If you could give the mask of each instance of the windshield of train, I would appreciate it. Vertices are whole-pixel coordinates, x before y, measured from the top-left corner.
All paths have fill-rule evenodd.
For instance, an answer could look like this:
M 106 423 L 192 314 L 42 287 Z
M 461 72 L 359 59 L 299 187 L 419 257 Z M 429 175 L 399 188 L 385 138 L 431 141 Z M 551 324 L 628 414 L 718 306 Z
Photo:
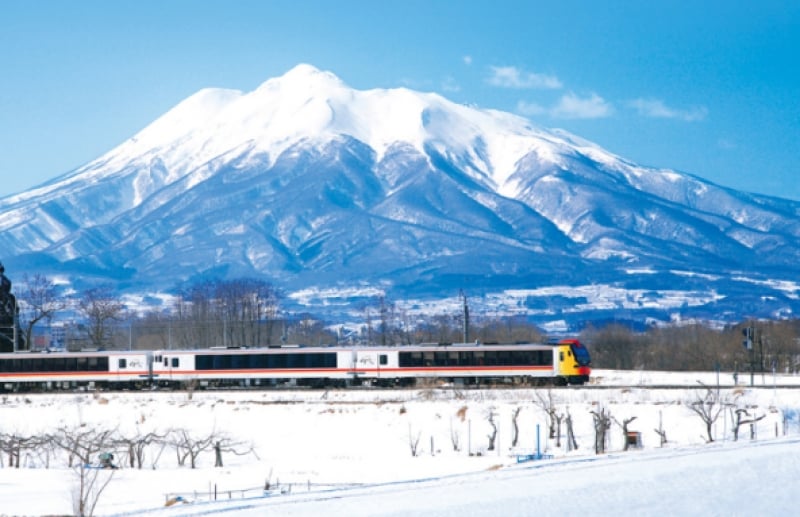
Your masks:
M 588 366 L 591 361 L 589 353 L 587 349 L 582 345 L 578 343 L 570 344 L 574 356 L 576 360 L 580 366 Z

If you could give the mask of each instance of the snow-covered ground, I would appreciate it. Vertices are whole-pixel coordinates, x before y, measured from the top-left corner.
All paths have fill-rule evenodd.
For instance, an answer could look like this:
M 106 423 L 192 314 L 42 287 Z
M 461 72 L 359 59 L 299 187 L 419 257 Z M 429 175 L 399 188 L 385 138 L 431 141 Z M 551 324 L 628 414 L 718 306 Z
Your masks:
M 113 475 L 98 502 L 95 515 L 198 515 L 481 515 L 601 515 L 760 515 L 795 512 L 791 487 L 800 476 L 800 390 L 780 386 L 799 383 L 794 376 L 757 375 L 751 388 L 749 375 L 740 374 L 737 387 L 730 372 L 718 375 L 724 400 L 758 418 L 752 439 L 747 425 L 733 442 L 733 412 L 726 408 L 713 427 L 714 444 L 705 443 L 705 425 L 688 407 L 706 392 L 698 382 L 716 387 L 717 373 L 674 373 L 597 371 L 594 382 L 609 389 L 588 388 L 489 390 L 460 389 L 203 392 L 76 393 L 53 395 L 10 394 L 0 397 L 0 432 L 35 435 L 61 428 L 114 429 L 126 435 L 182 429 L 199 438 L 215 432 L 235 440 L 244 455 L 223 454 L 224 466 L 215 468 L 213 451 L 200 454 L 197 468 L 178 467 L 175 450 L 154 445 L 147 449 L 144 468 L 96 471 L 101 477 Z M 0 468 L 0 515 L 70 515 L 77 476 L 62 457 L 51 457 L 29 454 L 22 458 L 22 469 Z M 605 409 L 618 423 L 634 417 L 628 428 L 641 433 L 642 448 L 623 452 L 624 436 L 617 422 L 611 425 L 606 454 L 594 455 L 594 413 Z M 562 424 L 560 443 L 548 438 L 546 415 L 538 401 L 551 395 L 558 414 L 571 416 L 579 449 L 567 451 L 566 426 Z M 647 389 L 647 385 L 664 385 L 684 382 L 699 389 Z M 519 456 L 538 452 L 554 458 L 518 463 Z M 489 451 L 490 413 L 497 427 L 496 448 Z M 514 414 L 517 410 L 518 444 L 512 448 Z M 669 442 L 661 447 L 658 428 L 664 431 Z M 190 502 L 164 506 L 178 496 Z M 268 481 L 274 493 L 265 498 L 263 488 Z M 118 460 L 125 461 L 124 450 L 116 450 Z

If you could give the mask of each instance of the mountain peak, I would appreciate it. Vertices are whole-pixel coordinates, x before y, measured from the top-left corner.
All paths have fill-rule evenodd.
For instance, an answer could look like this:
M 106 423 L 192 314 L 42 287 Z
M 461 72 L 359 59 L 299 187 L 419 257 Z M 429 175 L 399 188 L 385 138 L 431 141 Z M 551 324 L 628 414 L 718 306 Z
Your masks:
M 328 71 L 323 71 L 310 64 L 301 63 L 292 68 L 283 75 L 279 77 L 269 79 L 258 88 L 267 88 L 271 89 L 277 87 L 295 89 L 300 88 L 305 89 L 316 86 L 323 87 L 332 87 L 336 88 L 346 86 L 335 74 Z

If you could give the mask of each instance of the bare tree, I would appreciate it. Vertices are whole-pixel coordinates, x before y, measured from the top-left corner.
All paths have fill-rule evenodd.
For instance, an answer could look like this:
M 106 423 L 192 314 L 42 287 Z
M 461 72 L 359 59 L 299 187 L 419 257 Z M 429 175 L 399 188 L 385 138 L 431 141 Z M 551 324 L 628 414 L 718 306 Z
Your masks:
M 487 420 L 493 431 L 487 436 L 489 440 L 488 451 L 493 451 L 495 447 L 495 441 L 497 436 L 498 430 L 497 425 L 495 421 L 496 412 L 494 407 L 490 407 L 487 413 Z
M 578 450 L 578 445 L 575 438 L 573 427 L 573 423 L 571 415 L 567 408 L 566 417 L 567 439 L 567 447 L 568 451 L 574 450 Z
M 620 324 L 611 324 L 599 329 L 589 328 L 582 333 L 581 339 L 592 344 L 592 362 L 603 367 L 618 369 L 633 369 L 641 364 L 638 355 L 638 339 L 630 329 Z
M 99 501 L 101 495 L 112 479 L 114 475 L 115 470 L 104 470 L 92 467 L 82 463 L 73 468 L 76 477 L 73 495 L 73 511 L 76 516 L 83 517 L 92 517 L 96 506 Z
M 181 348 L 193 347 L 230 346 L 267 346 L 272 345 L 278 319 L 280 292 L 269 283 L 258 279 L 241 278 L 232 280 L 206 280 L 195 284 L 182 293 L 175 306 L 176 320 L 175 324 L 176 340 Z
M 135 468 L 142 469 L 144 461 L 144 455 L 146 448 L 152 444 L 158 443 L 167 435 L 154 432 L 143 433 L 137 428 L 136 432 L 131 435 L 127 435 L 119 434 L 115 439 L 116 444 L 127 451 L 128 461 L 130 468 Z
M 518 407 L 513 410 L 512 416 L 512 447 L 516 447 L 518 440 L 519 433 L 518 422 L 518 416 L 522 408 Z
M 412 456 L 413 457 L 417 457 L 419 452 L 418 448 L 421 435 L 421 432 L 417 432 L 416 435 L 413 434 L 411 425 L 409 422 L 408 429 L 408 442 Z
M 72 467 L 76 458 L 80 464 L 91 465 L 94 457 L 100 452 L 113 448 L 115 431 L 111 429 L 103 429 L 99 430 L 82 424 L 74 428 L 59 427 L 55 433 L 47 436 L 48 440 L 58 448 L 66 452 L 68 457 L 68 466 Z
M 662 419 L 662 415 L 660 411 L 659 412 L 659 427 L 653 430 L 659 435 L 660 441 L 660 446 L 663 447 L 667 442 L 666 432 L 663 428 Z
M 55 285 L 45 275 L 37 274 L 31 277 L 27 273 L 22 276 L 21 287 L 17 292 L 21 310 L 21 319 L 25 322 L 23 331 L 28 348 L 31 348 L 33 330 L 34 326 L 42 320 L 49 320 L 59 311 L 64 309 L 67 304 L 65 299 L 58 296 Z
M 79 309 L 88 322 L 88 338 L 94 348 L 105 348 L 112 340 L 113 322 L 119 321 L 124 310 L 124 306 L 114 295 L 110 286 L 102 286 L 85 290 L 79 302 Z
M 113 477 L 113 470 L 100 469 L 98 465 L 92 466 L 92 458 L 100 451 L 105 450 L 113 445 L 113 438 L 115 431 L 110 429 L 99 430 L 82 425 L 73 428 L 61 427 L 54 433 L 41 438 L 67 453 L 69 466 L 74 470 L 76 482 L 73 493 L 73 510 L 76 515 L 83 517 L 91 517 L 102 493 Z M 77 458 L 77 464 L 73 466 Z
M 453 420 L 451 418 L 450 423 L 450 437 L 452 446 L 454 451 L 456 452 L 460 451 L 460 433 L 454 428 L 453 424 Z
M 247 449 L 243 449 L 244 443 L 232 440 L 231 438 L 225 435 L 220 435 L 214 442 L 213 448 L 215 453 L 215 467 L 223 467 L 222 453 L 229 453 L 238 456 L 243 456 L 251 453 L 257 456 L 253 447 L 251 444 Z
M 549 431 L 549 439 L 556 439 L 556 447 L 560 447 L 561 423 L 564 415 L 557 412 L 552 389 L 547 389 L 544 396 L 540 390 L 535 391 L 535 398 L 534 403 L 546 413 Z
M 594 419 L 595 441 L 595 451 L 597 455 L 605 452 L 605 443 L 608 429 L 611 427 L 611 416 L 604 407 L 597 411 L 590 411 Z
M 714 424 L 723 410 L 725 403 L 719 390 L 708 387 L 700 383 L 705 389 L 705 393 L 703 396 L 696 394 L 695 400 L 686 405 L 691 411 L 698 415 L 705 424 L 708 443 L 714 442 L 712 431 L 713 424 Z
M 8 466 L 14 468 L 20 468 L 20 459 L 23 452 L 38 450 L 44 440 L 37 436 L 24 436 L 17 433 L 0 433 L 0 449 L 8 458 Z
M 179 466 L 184 466 L 187 458 L 190 460 L 190 468 L 194 470 L 197 466 L 197 458 L 203 452 L 213 447 L 219 436 L 216 431 L 212 430 L 209 434 L 201 436 L 194 436 L 186 429 L 173 429 L 166 438 L 166 442 L 174 448 Z
M 759 417 L 752 416 L 745 408 L 730 409 L 731 410 L 732 415 L 732 419 L 734 422 L 733 431 L 734 437 L 734 441 L 738 441 L 740 426 L 750 424 L 751 426 L 751 440 L 754 436 L 752 425 L 766 417 L 766 414 Z
M 215 290 L 215 302 L 216 308 L 224 325 L 223 343 L 233 346 L 263 346 L 272 344 L 272 333 L 278 309 L 279 293 L 270 283 L 261 280 L 249 278 L 242 278 L 218 283 Z

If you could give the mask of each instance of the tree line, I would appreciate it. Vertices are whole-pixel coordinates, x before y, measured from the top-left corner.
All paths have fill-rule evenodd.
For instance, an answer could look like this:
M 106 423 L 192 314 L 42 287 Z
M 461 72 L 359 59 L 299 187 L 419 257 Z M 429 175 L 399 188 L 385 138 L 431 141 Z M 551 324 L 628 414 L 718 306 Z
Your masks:
M 44 275 L 25 276 L 16 284 L 25 343 L 33 343 L 34 330 L 69 312 L 75 315 L 73 324 L 65 326 L 64 343 L 68 349 L 186 349 L 215 347 L 259 347 L 289 344 L 397 345 L 470 341 L 510 343 L 517 342 L 546 342 L 549 337 L 523 315 L 470 318 L 466 309 L 449 314 L 421 315 L 410 311 L 384 296 L 377 296 L 361 305 L 361 325 L 355 329 L 334 325 L 309 313 L 290 313 L 282 308 L 283 293 L 267 281 L 249 278 L 199 281 L 182 290 L 168 306 L 156 307 L 142 313 L 130 310 L 111 286 L 103 285 L 89 288 L 71 297 L 65 297 L 54 283 Z M 586 327 L 577 335 L 590 349 L 593 367 L 614 369 L 764 371 L 793 372 L 800 368 L 800 319 L 767 321 L 745 321 L 719 328 L 700 323 L 654 326 L 643 331 L 617 323 Z M 756 332 L 751 351 L 744 348 L 742 329 L 754 327 Z
M 581 334 L 581 339 L 589 344 L 594 367 L 625 370 L 638 369 L 644 370 L 707 371 L 718 370 L 740 372 L 763 372 L 794 373 L 800 370 L 800 319 L 786 320 L 747 321 L 719 328 L 697 323 L 650 328 L 645 331 L 635 332 L 621 324 L 612 324 L 599 328 L 587 328 Z M 749 350 L 744 345 L 744 329 L 754 327 L 756 335 Z

